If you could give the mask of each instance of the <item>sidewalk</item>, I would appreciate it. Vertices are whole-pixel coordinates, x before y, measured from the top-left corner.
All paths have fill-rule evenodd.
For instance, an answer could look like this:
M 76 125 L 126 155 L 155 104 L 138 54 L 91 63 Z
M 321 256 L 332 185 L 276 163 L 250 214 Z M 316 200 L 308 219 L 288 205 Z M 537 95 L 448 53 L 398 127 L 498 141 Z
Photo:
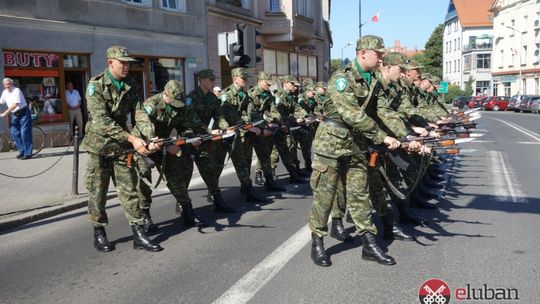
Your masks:
M 43 149 L 35 158 L 28 160 L 16 160 L 17 152 L 0 152 L 0 181 L 2 194 L 0 198 L 0 232 L 14 227 L 49 217 L 65 212 L 87 206 L 88 193 L 84 183 L 87 155 L 83 149 L 80 150 L 78 181 L 78 195 L 72 195 L 73 165 L 73 146 Z M 109 198 L 117 196 L 112 181 L 109 190 Z

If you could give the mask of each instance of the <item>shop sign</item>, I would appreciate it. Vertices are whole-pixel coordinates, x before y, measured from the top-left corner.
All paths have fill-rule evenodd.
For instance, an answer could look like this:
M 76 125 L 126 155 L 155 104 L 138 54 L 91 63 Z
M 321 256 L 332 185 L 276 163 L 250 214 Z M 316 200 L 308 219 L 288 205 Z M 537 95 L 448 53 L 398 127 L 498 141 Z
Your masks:
M 3 51 L 3 61 L 5 67 L 20 67 L 47 68 L 51 68 L 58 67 L 58 55 L 51 53 L 27 52 L 21 52 Z

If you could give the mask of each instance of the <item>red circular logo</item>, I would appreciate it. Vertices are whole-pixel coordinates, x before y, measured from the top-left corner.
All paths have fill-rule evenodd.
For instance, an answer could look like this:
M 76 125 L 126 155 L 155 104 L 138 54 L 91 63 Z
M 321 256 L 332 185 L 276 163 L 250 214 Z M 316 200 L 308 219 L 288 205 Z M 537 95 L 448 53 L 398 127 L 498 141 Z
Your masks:
M 421 304 L 450 304 L 451 291 L 448 285 L 443 280 L 439 279 L 429 279 L 422 284 L 419 290 L 419 299 Z

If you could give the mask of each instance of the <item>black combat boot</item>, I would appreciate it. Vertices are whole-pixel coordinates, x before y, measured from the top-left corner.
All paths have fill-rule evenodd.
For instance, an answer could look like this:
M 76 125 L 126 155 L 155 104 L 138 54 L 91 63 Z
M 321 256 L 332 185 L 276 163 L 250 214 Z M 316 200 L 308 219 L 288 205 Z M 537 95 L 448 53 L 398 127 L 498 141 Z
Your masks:
M 434 205 L 430 203 L 418 193 L 418 189 L 412 192 L 410 199 L 410 203 L 411 207 L 427 209 L 434 209 L 438 208 Z
M 265 180 L 266 180 L 264 184 L 265 186 L 265 190 L 268 192 L 281 192 L 286 191 L 286 189 L 282 187 L 281 187 L 275 183 L 272 177 L 272 174 L 269 174 L 265 175 Z
M 428 170 L 425 176 L 428 176 L 429 179 L 434 181 L 436 182 L 440 182 L 445 181 L 444 175 L 433 172 L 435 171 Z
M 143 222 L 144 231 L 148 233 L 149 232 L 154 232 L 158 230 L 158 226 L 153 223 L 149 210 L 150 209 L 141 209 L 141 212 L 143 216 L 144 224 Z
M 311 257 L 314 263 L 319 266 L 326 267 L 331 266 L 332 263 L 331 263 L 330 259 L 326 253 L 324 246 L 323 239 L 315 234 L 311 233 L 312 238 Z
M 439 195 L 435 192 L 439 192 L 437 191 L 432 191 L 426 186 L 422 183 L 421 182 L 418 186 L 418 190 L 420 195 L 426 198 L 431 199 L 439 198 Z
M 246 197 L 246 201 L 252 203 L 264 203 L 268 202 L 263 198 L 258 195 L 251 184 L 248 184 L 244 186 L 245 193 L 244 191 Z
M 353 239 L 346 229 L 344 227 L 342 220 L 342 218 L 332 218 L 330 236 L 342 242 L 349 242 L 353 241 Z
M 290 176 L 290 183 L 293 184 L 305 184 L 308 182 L 305 180 L 297 174 L 296 170 L 292 169 L 288 171 Z
M 376 242 L 375 235 L 370 232 L 366 232 L 360 236 L 362 243 L 362 259 L 367 260 L 375 261 L 380 264 L 387 265 L 392 265 L 396 264 L 395 260 L 390 256 L 386 254 L 383 250 L 379 248 Z
M 409 207 L 409 199 L 405 200 L 407 201 L 402 201 L 398 203 L 396 203 L 399 213 L 399 222 L 402 224 L 420 225 L 423 226 L 425 225 L 425 221 L 412 212 Z
M 425 174 L 423 180 L 424 185 L 425 185 L 430 188 L 438 189 L 442 189 L 443 187 L 443 186 L 440 181 L 433 180 L 429 175 L 430 174 Z
M 213 197 L 214 209 L 215 212 L 226 213 L 232 213 L 236 212 L 236 210 L 228 205 L 224 200 L 220 192 L 215 193 L 211 196 Z
M 208 224 L 199 218 L 194 211 L 193 208 L 191 201 L 183 204 L 182 209 L 181 215 L 183 223 L 185 226 L 198 227 L 208 227 Z
M 263 172 L 256 172 L 255 179 L 255 184 L 260 185 L 264 185 L 263 174 Z
M 307 158 L 309 159 L 305 159 L 305 169 L 307 172 L 311 172 L 312 170 L 312 163 L 311 158 Z
M 104 227 L 94 227 L 94 246 L 98 251 L 105 252 L 109 252 L 114 250 L 115 248 L 113 244 L 109 243 L 106 234 Z
M 389 213 L 381 217 L 384 225 L 384 232 L 383 237 L 384 239 L 393 240 L 410 241 L 414 241 L 414 237 L 410 235 L 405 232 L 399 227 L 395 221 L 393 214 Z
M 143 249 L 147 251 L 154 252 L 160 251 L 164 249 L 160 246 L 156 244 L 152 243 L 152 242 L 145 233 L 142 225 L 132 224 L 131 226 L 133 231 L 134 239 L 133 248 L 139 250 Z

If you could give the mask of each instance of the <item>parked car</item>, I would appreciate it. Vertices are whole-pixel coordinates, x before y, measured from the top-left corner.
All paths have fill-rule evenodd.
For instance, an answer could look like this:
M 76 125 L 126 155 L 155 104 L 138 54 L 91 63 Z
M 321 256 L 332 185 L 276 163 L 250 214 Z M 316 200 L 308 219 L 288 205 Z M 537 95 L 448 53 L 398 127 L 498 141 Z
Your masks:
M 487 97 L 483 95 L 479 95 L 470 100 L 468 104 L 469 108 L 474 108 L 481 107 L 482 105 L 483 100 L 487 98 Z
M 459 96 L 455 98 L 453 102 L 453 106 L 458 108 L 461 109 L 465 107 L 473 97 L 467 96 Z
M 530 108 L 533 113 L 535 113 L 540 114 L 540 98 L 535 98 L 537 99 L 533 99 L 531 103 L 531 108 Z
M 504 96 L 496 96 L 494 97 L 488 97 L 485 101 L 483 105 L 484 110 L 502 111 L 506 111 L 506 108 L 507 110 L 510 99 L 511 98 Z
M 538 98 L 540 98 L 540 96 L 536 95 L 523 95 L 521 99 L 520 100 L 519 106 L 519 110 L 523 112 L 531 112 L 531 108 L 532 100 Z
M 507 108 L 507 111 L 512 111 L 519 112 L 519 105 L 522 95 L 516 95 L 511 98 Z

